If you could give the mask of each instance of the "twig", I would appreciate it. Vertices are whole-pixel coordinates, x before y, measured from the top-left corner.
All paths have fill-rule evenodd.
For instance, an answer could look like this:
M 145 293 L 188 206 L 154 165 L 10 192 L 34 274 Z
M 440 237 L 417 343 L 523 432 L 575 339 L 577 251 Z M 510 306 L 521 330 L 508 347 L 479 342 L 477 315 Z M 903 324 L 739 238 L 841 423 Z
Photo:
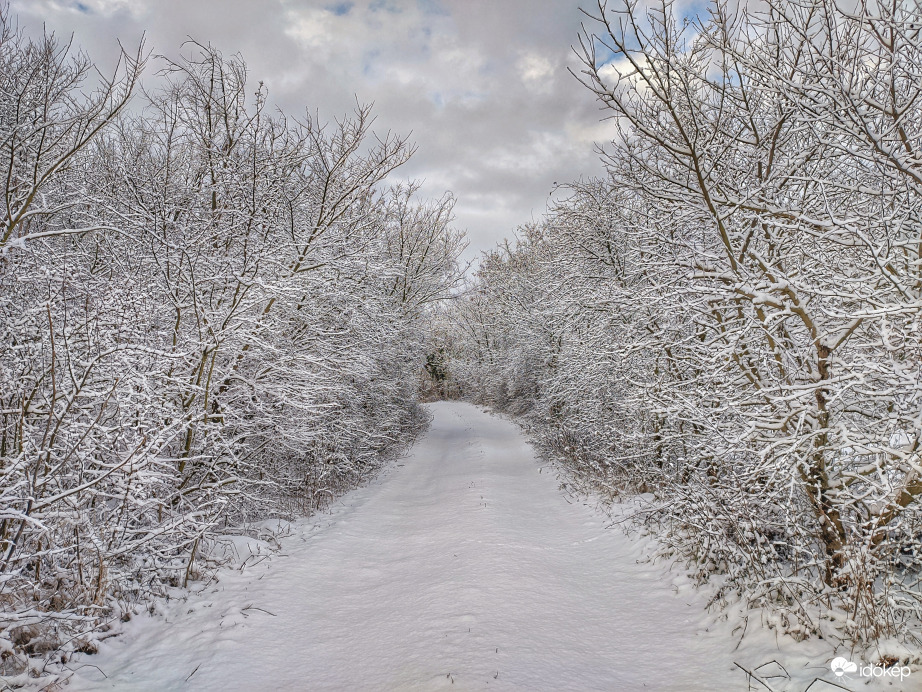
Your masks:
M 99 666 L 92 664 L 86 663 L 74 668 L 68 668 L 73 674 L 85 667 L 95 668 L 104 678 L 108 679 L 108 676 L 104 672 Z
M 271 616 L 276 617 L 277 615 L 261 608 L 250 605 L 242 609 L 241 612 L 252 609 L 253 610 L 257 610 L 265 613 L 270 615 Z
M 767 666 L 773 663 L 779 666 L 784 672 L 786 678 L 790 680 L 790 674 L 786 669 L 781 663 L 774 659 L 761 665 L 753 670 L 758 670 L 763 667 Z M 779 677 L 783 676 L 772 675 L 770 676 L 765 676 L 768 678 Z
M 766 688 L 770 692 L 776 692 L 768 683 L 763 680 L 753 672 L 748 670 L 735 661 L 734 665 L 744 671 L 747 675 L 750 681 L 754 680 L 758 682 Z M 751 681 L 749 684 L 751 689 Z
M 746 614 L 744 624 L 743 631 L 737 644 L 735 648 L 734 647 L 734 652 L 737 651 L 742 642 L 748 627 L 749 616 Z

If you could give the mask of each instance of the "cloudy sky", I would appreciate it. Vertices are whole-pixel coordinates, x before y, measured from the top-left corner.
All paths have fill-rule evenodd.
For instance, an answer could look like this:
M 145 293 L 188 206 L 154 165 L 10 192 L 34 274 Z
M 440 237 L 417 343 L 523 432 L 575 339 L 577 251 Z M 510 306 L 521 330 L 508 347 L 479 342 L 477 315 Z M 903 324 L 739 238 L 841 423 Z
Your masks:
M 118 53 L 118 39 L 127 47 L 137 44 L 143 32 L 153 53 L 175 57 L 187 37 L 214 44 L 226 54 L 241 53 L 254 81 L 265 81 L 272 100 L 288 113 L 302 115 L 306 107 L 326 120 L 346 113 L 358 101 L 375 103 L 376 128 L 411 135 L 419 150 L 401 176 L 425 181 L 422 194 L 436 198 L 449 189 L 457 196 L 456 225 L 469 233 L 471 256 L 512 234 L 515 227 L 543 214 L 554 183 L 602 173 L 592 143 L 610 138 L 612 129 L 590 94 L 566 69 L 579 67 L 572 50 L 585 17 L 578 11 L 581 0 L 357 0 L 353 2 L 302 0 L 13 0 L 11 7 L 28 33 L 40 32 L 43 23 L 60 36 L 70 36 L 101 65 L 111 64 Z

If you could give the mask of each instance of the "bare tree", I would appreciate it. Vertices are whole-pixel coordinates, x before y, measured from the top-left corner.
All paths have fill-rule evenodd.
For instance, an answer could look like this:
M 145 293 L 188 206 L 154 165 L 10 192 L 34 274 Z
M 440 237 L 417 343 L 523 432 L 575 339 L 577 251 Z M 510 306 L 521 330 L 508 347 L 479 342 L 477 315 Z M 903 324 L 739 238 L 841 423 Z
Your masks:
M 596 487 L 654 489 L 662 498 L 656 516 L 663 543 L 697 565 L 702 578 L 718 570 L 751 601 L 781 611 L 792 632 L 800 636 L 824 628 L 821 604 L 845 614 L 838 635 L 868 641 L 897 632 L 910 637 L 922 609 L 919 590 L 920 464 L 920 225 L 917 165 L 922 144 L 917 4 L 861 4 L 850 13 L 825 0 L 769 2 L 759 11 L 718 1 L 700 22 L 679 21 L 668 2 L 645 9 L 633 2 L 615 12 L 601 2 L 592 13 L 578 52 L 585 66 L 580 76 L 619 125 L 619 138 L 604 150 L 609 179 L 573 186 L 574 194 L 550 214 L 541 231 L 483 265 L 475 292 L 502 311 L 498 319 L 474 320 L 484 309 L 475 297 L 459 307 L 464 346 L 456 350 L 456 370 L 475 374 L 464 385 L 513 410 L 530 410 L 551 425 L 547 434 Z M 522 358 L 527 367 L 510 370 L 509 363 Z M 498 354 L 478 346 L 498 343 Z
M 418 406 L 417 377 L 425 362 L 425 305 L 446 295 L 460 278 L 461 236 L 450 227 L 450 198 L 431 204 L 416 202 L 413 189 L 390 189 L 384 180 L 414 152 L 405 139 L 389 133 L 375 136 L 369 107 L 326 125 L 310 115 L 300 121 L 269 110 L 265 88 L 249 88 L 244 61 L 194 41 L 149 84 L 140 108 L 123 109 L 140 73 L 141 60 L 129 60 L 122 80 L 104 80 L 98 92 L 82 101 L 77 91 L 93 66 L 83 55 L 73 63 L 50 36 L 37 47 L 15 32 L 5 13 L 0 47 L 7 207 L 0 259 L 0 597 L 7 623 L 0 635 L 20 652 L 53 654 L 94 647 L 92 629 L 198 575 L 197 563 L 217 529 L 241 530 L 252 520 L 314 511 L 370 473 L 415 436 L 425 421 Z

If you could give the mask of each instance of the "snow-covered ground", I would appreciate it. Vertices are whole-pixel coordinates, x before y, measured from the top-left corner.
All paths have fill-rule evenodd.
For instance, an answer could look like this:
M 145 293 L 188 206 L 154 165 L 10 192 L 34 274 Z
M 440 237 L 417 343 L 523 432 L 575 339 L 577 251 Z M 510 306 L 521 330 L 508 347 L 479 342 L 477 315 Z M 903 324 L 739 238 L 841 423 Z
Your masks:
M 99 654 L 74 660 L 71 690 L 486 690 L 746 690 L 746 676 L 733 662 L 751 668 L 776 658 L 795 679 L 776 678 L 773 689 L 802 689 L 817 676 L 849 689 L 869 689 L 859 677 L 837 678 L 831 674 L 821 644 L 806 642 L 798 655 L 782 655 L 768 631 L 752 631 L 738 651 L 729 623 L 719 623 L 704 609 L 705 595 L 694 593 L 683 574 L 643 561 L 646 544 L 607 527 L 608 518 L 562 495 L 554 474 L 542 468 L 515 425 L 469 404 L 442 402 L 430 405 L 432 427 L 411 453 L 372 483 L 345 496 L 330 513 L 296 522 L 278 554 L 267 560 L 248 560 L 244 569 L 222 571 L 219 582 L 164 607 L 165 617 L 135 617 L 122 635 L 105 641 Z M 910 678 L 873 689 L 919 689 Z M 814 692 L 838 689 L 821 682 L 810 688 Z

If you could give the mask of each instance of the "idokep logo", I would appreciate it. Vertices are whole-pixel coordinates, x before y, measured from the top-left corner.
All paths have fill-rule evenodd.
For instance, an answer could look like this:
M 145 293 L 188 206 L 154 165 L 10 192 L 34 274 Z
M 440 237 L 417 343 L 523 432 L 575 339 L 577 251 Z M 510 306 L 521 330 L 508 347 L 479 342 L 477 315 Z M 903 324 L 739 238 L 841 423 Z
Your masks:
M 910 675 L 911 671 L 908 666 L 894 666 L 886 667 L 878 665 L 866 665 L 860 666 L 856 663 L 843 657 L 837 657 L 830 662 L 830 666 L 833 673 L 838 677 L 843 677 L 850 673 L 856 673 L 862 677 L 898 677 L 901 681 Z
M 830 665 L 833 673 L 838 677 L 841 677 L 847 673 L 857 672 L 858 667 L 857 664 L 843 657 L 837 657 L 831 661 Z

